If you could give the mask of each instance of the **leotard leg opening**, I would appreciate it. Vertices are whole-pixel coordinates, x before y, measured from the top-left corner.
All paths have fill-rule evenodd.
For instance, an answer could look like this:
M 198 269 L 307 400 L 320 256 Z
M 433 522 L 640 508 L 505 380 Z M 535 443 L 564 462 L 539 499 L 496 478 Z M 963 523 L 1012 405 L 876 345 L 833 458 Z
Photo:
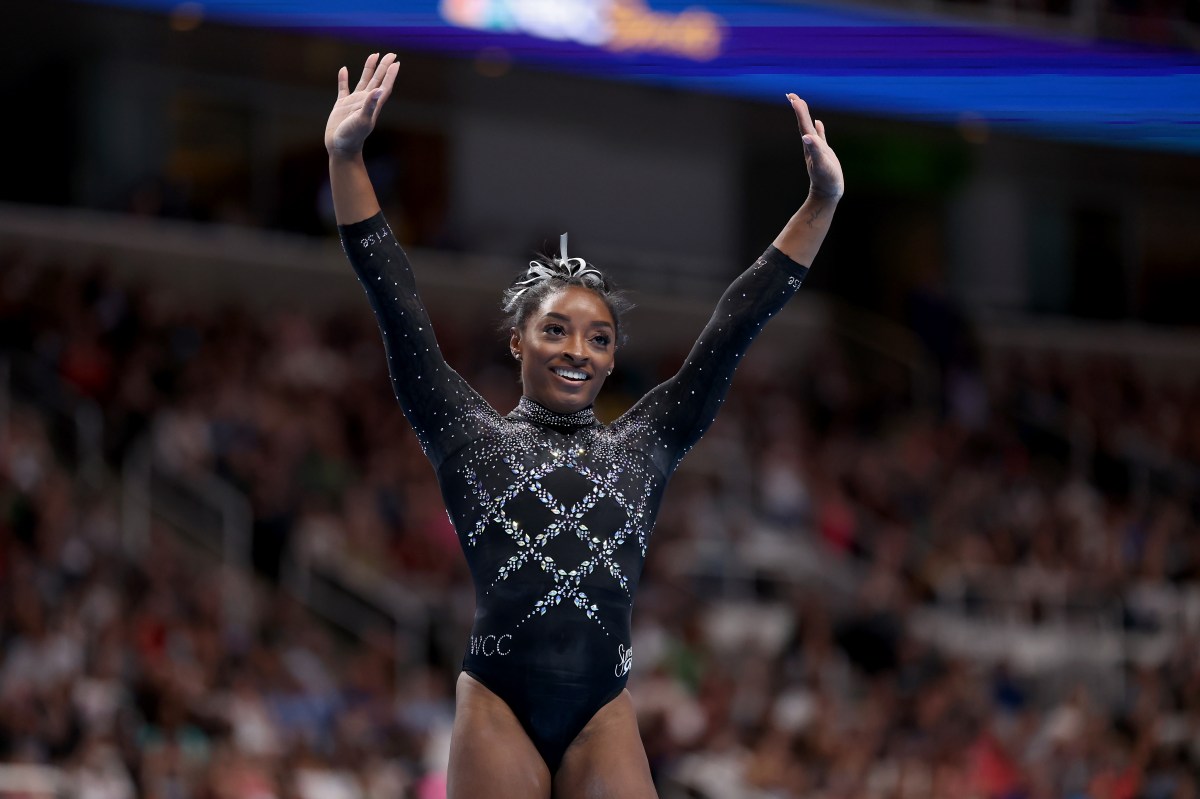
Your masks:
M 483 675 L 472 669 L 463 670 L 495 695 L 509 707 L 543 759 L 552 775 L 556 773 L 568 748 L 596 713 L 619 695 L 625 688 L 625 680 L 621 679 L 618 684 L 609 683 L 599 686 L 571 675 L 530 672 L 502 675 Z

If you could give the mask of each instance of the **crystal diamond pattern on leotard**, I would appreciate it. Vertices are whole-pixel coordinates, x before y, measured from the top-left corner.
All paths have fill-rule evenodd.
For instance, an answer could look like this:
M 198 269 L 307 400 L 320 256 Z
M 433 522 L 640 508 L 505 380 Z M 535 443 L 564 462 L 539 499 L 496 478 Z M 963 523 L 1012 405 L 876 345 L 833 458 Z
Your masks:
M 620 482 L 627 467 L 616 461 L 599 466 L 590 465 L 581 458 L 585 449 L 570 445 L 545 451 L 545 459 L 530 468 L 516 456 L 506 455 L 500 458 L 510 472 L 513 480 L 495 493 L 489 492 L 479 477 L 469 467 L 465 474 L 482 511 L 466 540 L 471 547 L 489 532 L 507 535 L 517 549 L 498 569 L 490 585 L 502 583 L 524 568 L 539 568 L 553 580 L 549 590 L 535 598 L 523 621 L 560 606 L 573 607 L 603 628 L 595 607 L 583 587 L 584 581 L 600 570 L 628 596 L 632 588 L 615 555 L 618 549 L 634 535 L 644 557 L 646 533 L 647 504 L 654 486 L 646 479 L 635 483 L 642 488 L 632 497 Z M 547 513 L 548 522 L 539 529 L 527 529 L 509 513 L 509 505 L 525 493 L 535 497 Z M 575 563 L 558 562 L 547 549 L 562 536 L 571 536 L 586 547 L 586 556 Z M 621 510 L 625 521 L 615 529 L 606 530 L 589 523 L 595 509 L 603 502 L 614 502 Z M 548 484 L 565 479 L 564 471 L 587 487 L 582 496 L 568 505 L 555 496 Z

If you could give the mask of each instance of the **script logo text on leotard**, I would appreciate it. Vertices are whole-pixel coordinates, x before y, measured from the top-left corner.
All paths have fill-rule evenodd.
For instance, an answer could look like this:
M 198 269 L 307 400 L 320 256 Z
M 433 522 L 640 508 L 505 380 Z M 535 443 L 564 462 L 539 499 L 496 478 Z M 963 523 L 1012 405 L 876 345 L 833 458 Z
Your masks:
M 632 646 L 626 648 L 622 643 L 618 648 L 619 661 L 614 670 L 615 676 L 620 677 L 625 675 L 631 670 L 632 664 Z

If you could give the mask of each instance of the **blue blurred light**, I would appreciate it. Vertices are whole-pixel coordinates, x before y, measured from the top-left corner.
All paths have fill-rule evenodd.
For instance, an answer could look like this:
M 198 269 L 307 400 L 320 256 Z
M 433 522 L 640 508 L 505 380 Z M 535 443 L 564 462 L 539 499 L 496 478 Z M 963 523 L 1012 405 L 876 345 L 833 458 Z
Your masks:
M 1110 42 L 1085 43 L 906 17 L 885 11 L 757 2 L 675 2 L 671 0 L 473 0 L 341 0 L 335 3 L 312 0 L 220 0 L 202 4 L 206 18 L 285 29 L 300 29 L 458 55 L 473 55 L 485 48 L 503 47 L 518 63 L 775 101 L 792 90 L 821 107 L 954 124 L 966 116 L 990 127 L 1033 135 L 1113 145 L 1200 152 L 1200 55 Z M 90 0 L 157 11 L 170 11 L 179 5 L 170 0 Z M 443 12 L 453 7 L 483 28 L 451 25 Z M 616 30 L 631 36 L 624 42 L 658 41 L 658 46 L 616 48 Z M 596 19 L 624 8 L 625 17 L 596 32 Z M 521 16 L 520 10 L 554 9 L 555 19 Z M 530 34 L 528 30 L 563 33 L 557 40 Z M 608 46 L 594 41 L 603 35 L 614 39 Z M 576 18 L 562 17 L 564 8 L 575 10 Z

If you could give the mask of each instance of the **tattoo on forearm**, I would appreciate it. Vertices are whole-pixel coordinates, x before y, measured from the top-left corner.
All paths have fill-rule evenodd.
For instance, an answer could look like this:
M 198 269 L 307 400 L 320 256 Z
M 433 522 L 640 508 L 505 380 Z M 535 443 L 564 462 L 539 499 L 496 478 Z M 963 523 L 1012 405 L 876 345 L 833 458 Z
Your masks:
M 810 227 L 814 227 L 822 212 L 822 208 L 814 208 L 809 210 L 807 217 L 804 221 Z

